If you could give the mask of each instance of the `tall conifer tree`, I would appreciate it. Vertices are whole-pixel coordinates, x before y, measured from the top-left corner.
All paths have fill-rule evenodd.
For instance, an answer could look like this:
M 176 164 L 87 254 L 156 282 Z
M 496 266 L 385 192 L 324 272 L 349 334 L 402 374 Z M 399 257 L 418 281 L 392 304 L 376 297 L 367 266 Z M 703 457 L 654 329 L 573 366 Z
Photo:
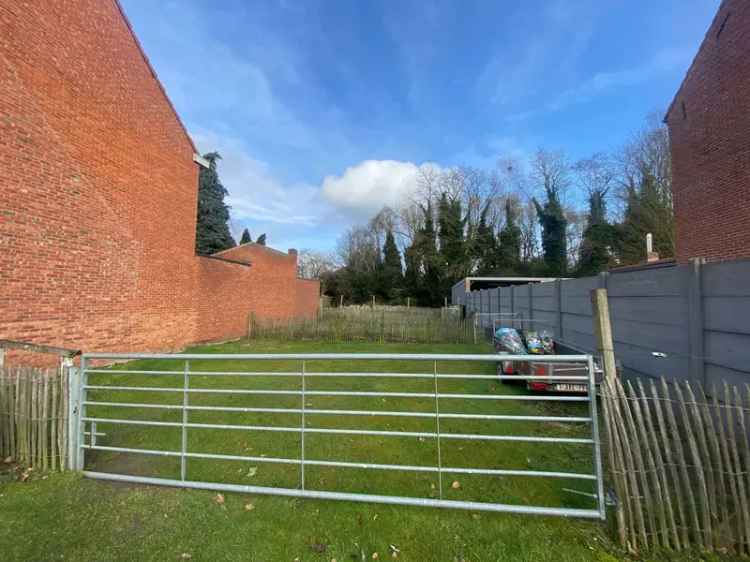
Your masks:
M 199 182 L 196 243 L 196 252 L 200 255 L 207 255 L 230 248 L 236 245 L 231 235 L 228 224 L 229 216 L 229 208 L 224 201 L 227 191 L 220 181 L 217 170 L 217 162 L 221 157 L 218 152 L 211 152 L 203 156 L 209 163 L 209 168 L 201 168 L 199 174 Z
M 400 296 L 403 285 L 403 281 L 401 257 L 392 232 L 389 228 L 387 232 L 383 250 L 382 281 L 382 290 L 384 297 L 390 300 L 396 299 Z

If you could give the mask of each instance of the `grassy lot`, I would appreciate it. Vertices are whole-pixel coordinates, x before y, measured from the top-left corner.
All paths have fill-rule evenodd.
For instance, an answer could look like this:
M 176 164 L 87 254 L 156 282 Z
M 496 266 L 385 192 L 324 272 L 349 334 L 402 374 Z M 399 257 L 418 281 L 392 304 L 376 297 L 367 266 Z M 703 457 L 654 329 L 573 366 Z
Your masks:
M 221 498 L 211 492 L 113 484 L 66 474 L 0 486 L 0 560 L 163 560 L 352 561 L 394 559 L 416 561 L 536 561 L 621 560 L 622 556 L 608 538 L 605 527 L 597 522 L 471 512 L 229 494 Z M 443 440 L 443 465 L 590 472 L 590 446 Z M 444 498 L 592 508 L 591 501 L 564 489 L 592 490 L 587 481 L 454 475 L 444 477 Z M 432 439 L 307 434 L 306 458 L 432 466 L 438 453 Z M 306 467 L 307 488 L 431 497 L 438 497 L 437 476 L 429 473 L 396 473 L 372 470 Z M 299 435 L 289 433 L 190 429 L 188 450 L 250 456 L 299 456 Z M 196 348 L 202 352 L 378 352 L 467 353 L 488 351 L 486 347 L 466 345 L 372 344 L 331 344 L 262 341 Z M 188 479 L 289 487 L 299 486 L 299 467 L 266 463 L 189 459 Z M 96 451 L 86 453 L 87 469 L 174 478 L 179 477 L 179 459 Z M 589 432 L 584 424 L 447 420 L 441 423 L 441 432 L 584 436 Z M 99 423 L 100 444 L 142 448 L 179 450 L 179 428 L 139 428 Z M 585 404 L 548 404 L 485 400 L 471 402 L 441 400 L 441 411 L 527 414 L 584 415 Z M 434 419 L 316 415 L 307 417 L 307 426 L 434 431 Z M 357 388 L 363 390 L 432 392 L 433 380 L 308 378 L 307 390 Z M 434 405 L 428 399 L 308 397 L 306 407 L 430 411 Z M 298 415 L 190 412 L 191 422 L 298 426 Z M 298 388 L 298 378 L 231 378 L 223 376 L 192 377 L 191 386 L 207 388 Z M 190 396 L 193 405 L 298 407 L 300 397 L 204 395 Z M 307 371 L 353 371 L 432 372 L 432 365 L 414 362 L 350 364 L 312 361 Z M 89 416 L 179 421 L 180 411 L 99 407 L 89 408 Z M 91 383 L 181 387 L 182 377 L 108 374 L 92 375 Z M 523 393 L 521 388 L 504 386 L 490 380 L 440 380 L 440 392 Z M 251 365 L 234 361 L 192 362 L 191 370 L 293 370 L 299 363 L 273 362 Z M 94 391 L 90 399 L 141 403 L 163 401 L 163 393 Z M 493 373 L 492 364 L 439 363 L 439 373 Z M 166 361 L 141 361 L 116 368 L 182 370 L 182 364 Z M 172 393 L 168 403 L 180 404 L 182 393 Z M 684 554 L 673 559 L 692 559 Z

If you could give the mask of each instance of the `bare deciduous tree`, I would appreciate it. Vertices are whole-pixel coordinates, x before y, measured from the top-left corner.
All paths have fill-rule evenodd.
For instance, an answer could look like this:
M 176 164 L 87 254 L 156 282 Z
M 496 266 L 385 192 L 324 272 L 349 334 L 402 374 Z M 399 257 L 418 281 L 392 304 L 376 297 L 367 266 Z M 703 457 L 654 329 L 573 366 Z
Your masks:
M 539 149 L 530 162 L 530 178 L 534 187 L 540 190 L 544 190 L 545 195 L 554 194 L 559 198 L 560 202 L 564 204 L 566 200 L 567 191 L 571 184 L 570 171 L 570 165 L 563 151 L 554 151 Z
M 578 185 L 590 196 L 595 193 L 599 193 L 604 197 L 616 183 L 617 175 L 617 171 L 616 164 L 611 157 L 604 153 L 597 153 L 588 158 L 580 160 L 573 165 L 573 170 L 576 176 Z
M 305 279 L 316 279 L 320 278 L 322 274 L 336 270 L 342 265 L 335 254 L 317 251 L 310 249 L 303 249 L 299 251 L 298 260 L 298 276 Z
M 375 236 L 371 229 L 366 227 L 353 227 L 344 234 L 339 241 L 338 255 L 344 266 L 358 271 L 369 272 L 375 272 L 379 258 L 380 250 Z

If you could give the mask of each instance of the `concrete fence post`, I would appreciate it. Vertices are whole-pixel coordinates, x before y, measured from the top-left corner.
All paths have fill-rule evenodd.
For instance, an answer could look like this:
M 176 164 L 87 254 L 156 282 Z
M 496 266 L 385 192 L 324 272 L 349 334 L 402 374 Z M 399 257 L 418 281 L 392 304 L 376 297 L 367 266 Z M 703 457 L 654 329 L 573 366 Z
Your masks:
M 702 272 L 705 258 L 691 258 L 687 272 L 688 276 L 687 289 L 688 319 L 688 346 L 690 359 L 689 364 L 690 379 L 696 383 L 706 386 L 705 363 L 703 293 L 702 284 Z
M 533 322 L 534 318 L 533 297 L 533 290 L 534 284 L 528 283 L 527 288 L 528 286 L 528 303 L 529 329 L 538 331 L 535 327 Z
M 563 337 L 562 307 L 562 279 L 557 279 L 554 281 L 555 285 L 556 315 L 556 337 L 562 341 Z

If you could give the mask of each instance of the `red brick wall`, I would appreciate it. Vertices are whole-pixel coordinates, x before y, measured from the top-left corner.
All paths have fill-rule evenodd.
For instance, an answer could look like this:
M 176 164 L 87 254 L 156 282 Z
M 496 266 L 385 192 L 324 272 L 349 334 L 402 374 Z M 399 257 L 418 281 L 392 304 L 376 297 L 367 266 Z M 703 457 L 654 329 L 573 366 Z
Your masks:
M 683 83 L 674 100 L 667 115 L 672 145 L 673 186 L 676 221 L 677 259 L 683 263 L 692 257 L 704 257 L 712 261 L 750 257 L 750 105 L 750 3 L 746 0 L 724 0 Z
M 299 317 L 313 318 L 319 309 L 320 303 L 320 284 L 319 280 L 299 279 L 296 286 L 296 304 L 295 309 L 298 313 Z
M 32 2 L 0 0 L 0 168 L 3 172 L 0 203 L 0 337 L 91 350 L 146 350 L 179 349 L 192 342 L 236 337 L 245 333 L 250 310 L 269 317 L 311 313 L 312 303 L 297 311 L 296 258 L 267 249 L 241 248 L 232 252 L 247 253 L 252 267 L 195 257 L 194 248 L 198 169 L 192 159 L 195 150 L 114 0 L 79 0 Z

